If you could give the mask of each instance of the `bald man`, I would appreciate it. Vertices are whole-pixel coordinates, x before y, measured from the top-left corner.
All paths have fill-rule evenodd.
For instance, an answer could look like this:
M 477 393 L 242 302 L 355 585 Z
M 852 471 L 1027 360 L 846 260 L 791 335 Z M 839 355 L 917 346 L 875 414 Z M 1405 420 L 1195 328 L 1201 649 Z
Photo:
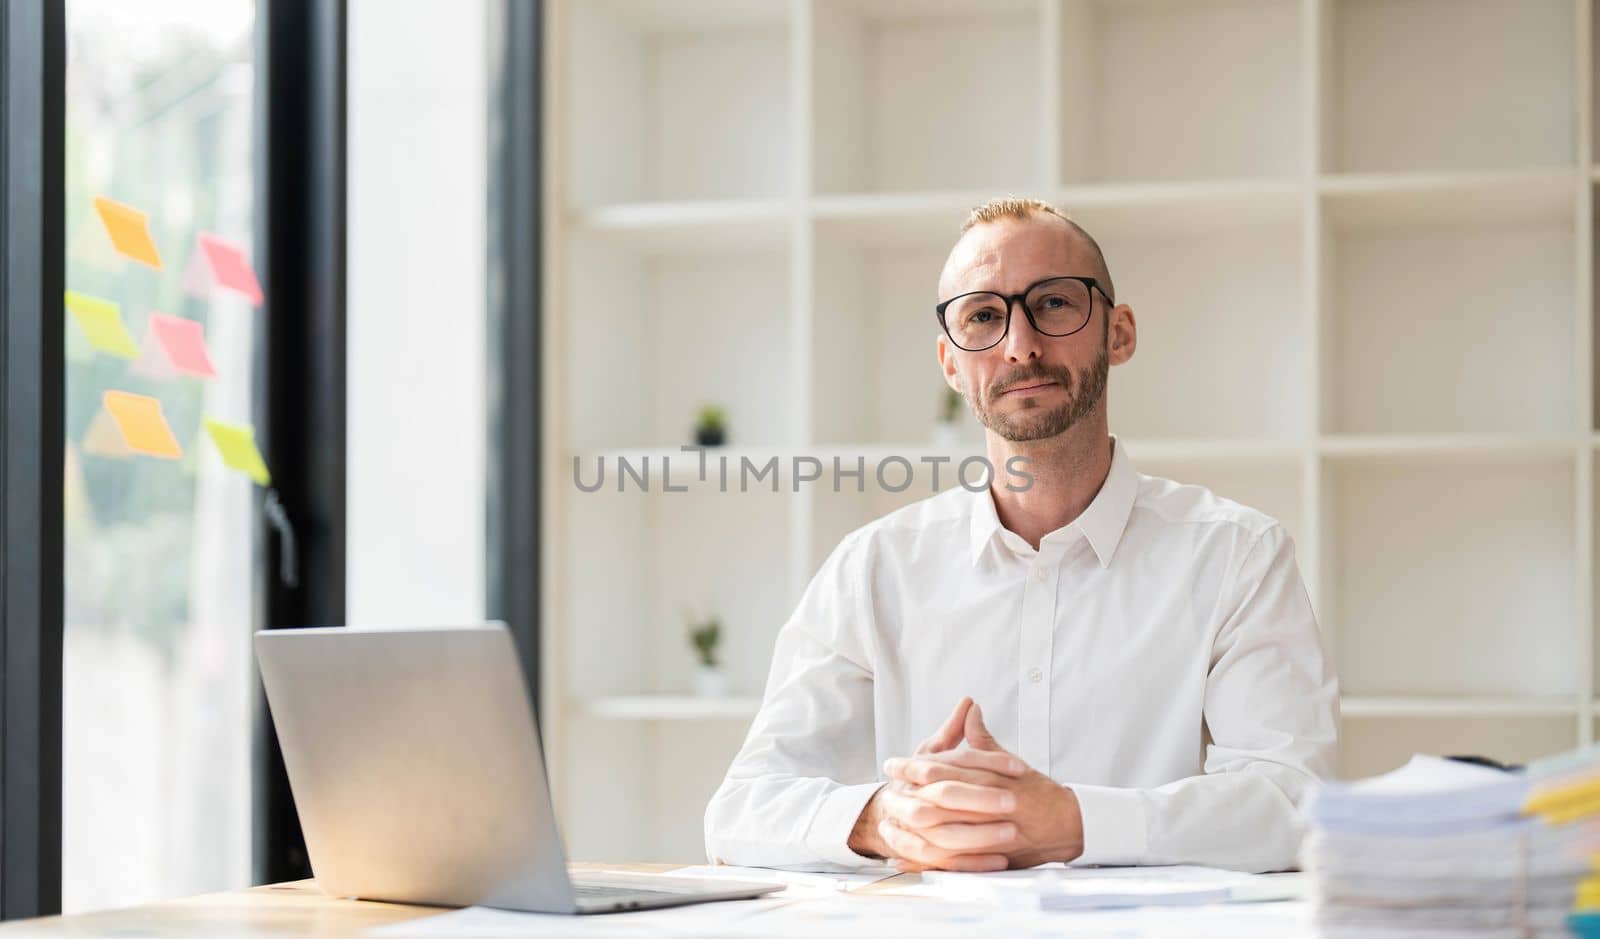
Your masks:
M 1138 341 L 1134 311 L 1117 301 L 1105 258 L 1090 234 L 1043 201 L 1001 198 L 976 208 L 963 226 L 938 281 L 936 363 L 985 428 L 990 467 L 1026 457 L 1029 485 L 997 480 L 978 493 L 959 486 L 891 513 L 847 535 L 826 559 L 779 635 L 761 709 L 704 818 L 707 853 L 715 863 L 830 870 L 889 862 L 904 870 L 988 871 L 1042 864 L 1205 864 L 1253 872 L 1292 868 L 1303 832 L 1297 805 L 1311 783 L 1329 772 L 1337 745 L 1338 693 L 1286 531 L 1275 519 L 1203 489 L 1139 473 L 1108 428 L 1108 371 L 1132 358 Z

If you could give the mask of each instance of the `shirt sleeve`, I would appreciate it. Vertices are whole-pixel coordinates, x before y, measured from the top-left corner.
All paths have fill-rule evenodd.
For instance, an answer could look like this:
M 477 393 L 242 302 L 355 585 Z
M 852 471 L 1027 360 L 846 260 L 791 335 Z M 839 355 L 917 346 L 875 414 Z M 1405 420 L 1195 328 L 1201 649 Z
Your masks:
M 862 602 L 862 560 L 851 535 L 826 560 L 778 636 L 762 705 L 740 750 L 705 812 L 706 855 L 714 863 L 828 871 L 884 863 L 849 850 L 848 839 L 861 811 L 883 782 L 876 767 L 868 609 Z
M 1338 690 L 1294 556 L 1292 538 L 1275 522 L 1246 547 L 1233 577 L 1224 583 L 1213 620 L 1220 620 L 1212 652 L 1204 702 L 1206 744 L 1203 774 L 1149 789 L 1073 785 L 1083 819 L 1084 851 L 1075 864 L 1201 864 L 1254 872 L 1293 868 L 1304 831 L 1298 805 L 1311 786 L 1331 772 L 1338 738 Z

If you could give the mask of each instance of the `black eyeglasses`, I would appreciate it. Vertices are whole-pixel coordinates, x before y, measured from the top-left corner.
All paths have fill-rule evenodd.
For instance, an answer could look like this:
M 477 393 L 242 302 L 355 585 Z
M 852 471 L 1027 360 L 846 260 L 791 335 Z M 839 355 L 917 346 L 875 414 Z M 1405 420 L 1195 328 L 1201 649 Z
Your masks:
M 962 294 L 939 303 L 935 308 L 937 316 L 948 337 L 959 348 L 965 351 L 982 351 L 999 343 L 1008 333 L 1012 303 L 1019 302 L 1032 327 L 1041 334 L 1056 337 L 1070 336 L 1089 323 L 1092 311 L 1092 291 L 1099 291 L 1108 304 L 1115 305 L 1113 300 L 1093 277 L 1061 276 L 1038 281 L 1021 293 L 1008 296 L 996 292 L 980 291 Z

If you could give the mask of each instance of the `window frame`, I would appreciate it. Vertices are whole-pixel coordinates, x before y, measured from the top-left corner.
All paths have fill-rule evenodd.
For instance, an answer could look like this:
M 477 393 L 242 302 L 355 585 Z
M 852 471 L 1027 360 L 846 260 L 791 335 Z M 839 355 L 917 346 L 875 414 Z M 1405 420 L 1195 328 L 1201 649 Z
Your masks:
M 0 6 L 0 41 L 5 49 L 0 71 L 5 116 L 0 122 L 0 164 L 4 224 L 0 242 L 0 734 L 0 920 L 47 915 L 60 910 L 63 587 L 64 357 L 64 232 L 65 0 L 9 0 Z

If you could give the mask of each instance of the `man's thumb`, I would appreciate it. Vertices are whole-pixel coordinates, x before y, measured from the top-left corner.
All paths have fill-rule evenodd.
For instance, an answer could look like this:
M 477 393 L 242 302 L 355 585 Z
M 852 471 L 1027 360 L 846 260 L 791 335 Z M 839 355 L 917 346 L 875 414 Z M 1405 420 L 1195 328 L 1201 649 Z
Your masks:
M 979 705 L 975 701 L 968 710 L 965 723 L 964 736 L 970 747 L 981 750 L 998 750 L 1002 749 L 984 723 Z

